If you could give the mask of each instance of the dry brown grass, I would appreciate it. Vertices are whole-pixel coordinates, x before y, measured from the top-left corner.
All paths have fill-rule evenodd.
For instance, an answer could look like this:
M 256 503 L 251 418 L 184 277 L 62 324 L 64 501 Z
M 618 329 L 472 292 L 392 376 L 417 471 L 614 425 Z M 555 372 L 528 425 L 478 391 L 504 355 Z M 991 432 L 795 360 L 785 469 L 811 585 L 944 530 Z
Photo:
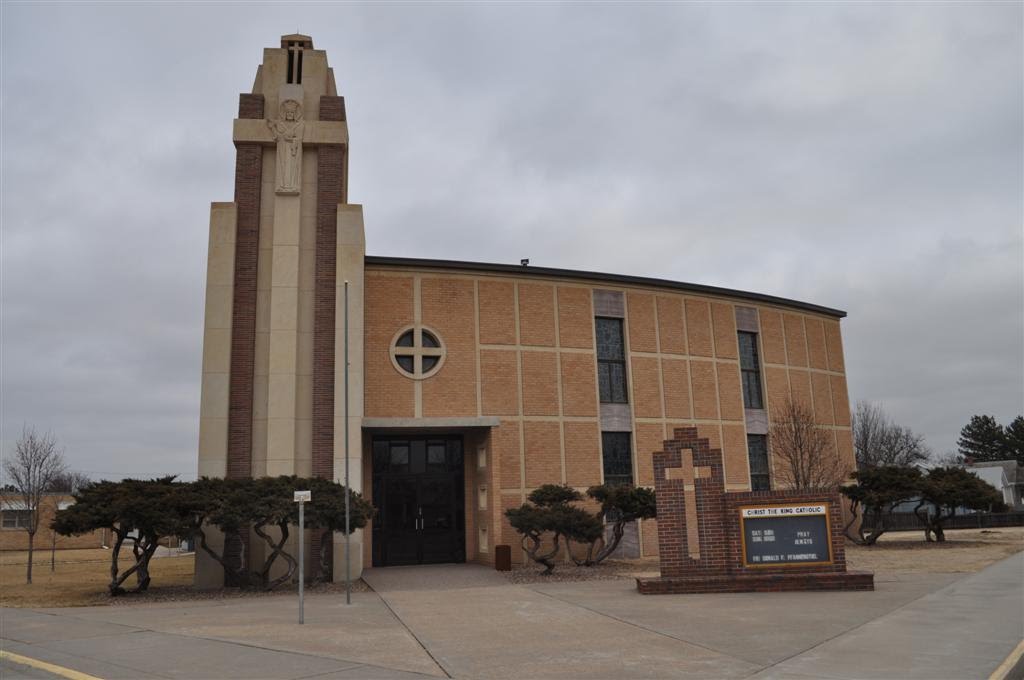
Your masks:
M 976 572 L 995 562 L 1024 549 L 1024 526 L 984 530 L 947 530 L 945 543 L 926 543 L 922 531 L 889 533 L 883 535 L 876 546 L 864 547 L 847 543 L 846 552 L 849 569 L 875 572 L 902 573 L 943 573 Z M 565 581 L 583 581 L 643 577 L 656 577 L 660 575 L 657 557 L 632 560 L 611 560 L 593 568 L 583 568 L 561 563 L 550 576 L 539 576 L 541 567 L 532 563 L 520 565 L 504 575 L 514 583 L 545 583 Z
M 849 569 L 879 572 L 922 573 L 941 573 L 976 572 L 995 562 L 1024 549 L 1024 527 L 1008 527 L 1010 528 L 947 530 L 945 543 L 925 542 L 923 531 L 892 532 L 883 535 L 875 546 L 866 547 L 848 544 L 846 550 Z
M 33 560 L 33 584 L 25 583 L 27 556 L 25 551 L 0 552 L 0 605 L 15 607 L 53 607 L 80 606 L 112 603 L 106 591 L 109 580 L 110 551 L 98 549 L 56 551 L 56 571 L 50 572 L 50 551 L 36 551 Z M 194 557 L 189 555 L 153 559 L 150 566 L 152 580 L 151 591 L 191 585 L 194 568 Z M 122 551 L 122 566 L 131 564 L 130 550 L 127 559 Z M 135 580 L 131 576 L 125 585 L 133 585 Z

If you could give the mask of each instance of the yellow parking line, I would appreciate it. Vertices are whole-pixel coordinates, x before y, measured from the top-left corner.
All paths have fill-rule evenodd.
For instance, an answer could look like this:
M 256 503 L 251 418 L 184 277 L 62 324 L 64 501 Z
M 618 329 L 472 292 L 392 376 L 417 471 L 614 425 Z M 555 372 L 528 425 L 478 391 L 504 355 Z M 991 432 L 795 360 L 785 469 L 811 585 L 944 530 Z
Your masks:
M 1006 680 L 1014 666 L 1024 657 L 1024 640 L 1022 640 L 1007 657 L 994 672 L 990 675 L 989 680 Z
M 0 659 L 7 659 L 15 663 L 39 669 L 72 680 L 102 680 L 101 678 L 78 671 L 6 651 L 0 650 Z

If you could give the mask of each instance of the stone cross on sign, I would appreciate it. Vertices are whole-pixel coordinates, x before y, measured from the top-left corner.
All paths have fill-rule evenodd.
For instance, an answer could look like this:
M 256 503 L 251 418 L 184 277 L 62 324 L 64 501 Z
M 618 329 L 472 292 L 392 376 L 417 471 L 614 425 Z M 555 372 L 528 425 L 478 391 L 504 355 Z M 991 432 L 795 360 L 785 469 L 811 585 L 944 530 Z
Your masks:
M 687 543 L 689 556 L 693 559 L 700 559 L 700 543 L 696 499 L 695 494 L 696 488 L 695 483 L 696 479 L 711 478 L 712 474 L 711 468 L 707 466 L 695 467 L 693 461 L 693 450 L 684 448 L 681 452 L 681 468 L 669 468 L 665 470 L 667 480 L 683 480 L 684 486 L 685 518 L 687 533 Z

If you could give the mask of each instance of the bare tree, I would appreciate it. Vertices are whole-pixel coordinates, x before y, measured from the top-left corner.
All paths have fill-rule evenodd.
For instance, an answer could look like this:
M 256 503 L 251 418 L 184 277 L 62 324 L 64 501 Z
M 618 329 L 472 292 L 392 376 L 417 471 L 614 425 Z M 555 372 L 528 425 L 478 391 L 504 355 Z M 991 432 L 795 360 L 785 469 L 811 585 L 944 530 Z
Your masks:
M 55 477 L 65 472 L 65 465 L 62 452 L 58 450 L 56 441 L 53 435 L 49 433 L 39 435 L 33 427 L 23 426 L 22 435 L 16 443 L 13 456 L 4 461 L 4 469 L 23 504 L 23 510 L 28 512 L 28 525 L 24 528 L 28 533 L 28 550 L 27 583 L 32 583 L 32 575 L 34 540 L 39 525 L 41 502 L 44 494 L 51 486 Z
M 802 402 L 788 399 L 779 413 L 774 413 L 770 436 L 773 457 L 775 461 L 775 476 L 779 486 L 798 490 L 821 489 L 834 489 L 844 482 L 852 470 L 848 470 L 839 458 L 833 444 L 832 432 L 817 424 L 811 408 Z
M 924 442 L 924 437 L 913 432 L 910 428 L 899 425 L 892 420 L 879 405 L 866 401 L 858 401 L 852 416 L 852 429 L 856 459 L 859 469 L 883 466 L 915 466 L 926 462 L 932 454 Z
M 87 474 L 71 470 L 67 470 L 54 477 L 47 491 L 71 494 L 75 493 L 88 484 L 92 483 L 92 479 Z
M 74 494 L 87 485 L 92 483 L 92 479 L 87 474 L 71 470 L 68 470 L 55 476 L 46 491 L 57 493 Z M 61 539 L 55 530 L 50 527 L 50 571 L 55 572 L 55 559 L 57 544 Z

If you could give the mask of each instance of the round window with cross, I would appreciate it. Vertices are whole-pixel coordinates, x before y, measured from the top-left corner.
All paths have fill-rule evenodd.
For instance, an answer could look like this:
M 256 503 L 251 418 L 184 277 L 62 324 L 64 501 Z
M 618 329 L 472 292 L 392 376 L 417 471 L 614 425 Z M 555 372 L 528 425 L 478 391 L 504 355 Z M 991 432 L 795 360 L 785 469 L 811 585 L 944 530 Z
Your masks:
M 403 375 L 416 379 L 423 379 L 431 377 L 439 371 L 445 359 L 445 350 L 436 331 L 421 325 L 407 327 L 396 334 L 392 342 L 390 352 L 393 365 Z

